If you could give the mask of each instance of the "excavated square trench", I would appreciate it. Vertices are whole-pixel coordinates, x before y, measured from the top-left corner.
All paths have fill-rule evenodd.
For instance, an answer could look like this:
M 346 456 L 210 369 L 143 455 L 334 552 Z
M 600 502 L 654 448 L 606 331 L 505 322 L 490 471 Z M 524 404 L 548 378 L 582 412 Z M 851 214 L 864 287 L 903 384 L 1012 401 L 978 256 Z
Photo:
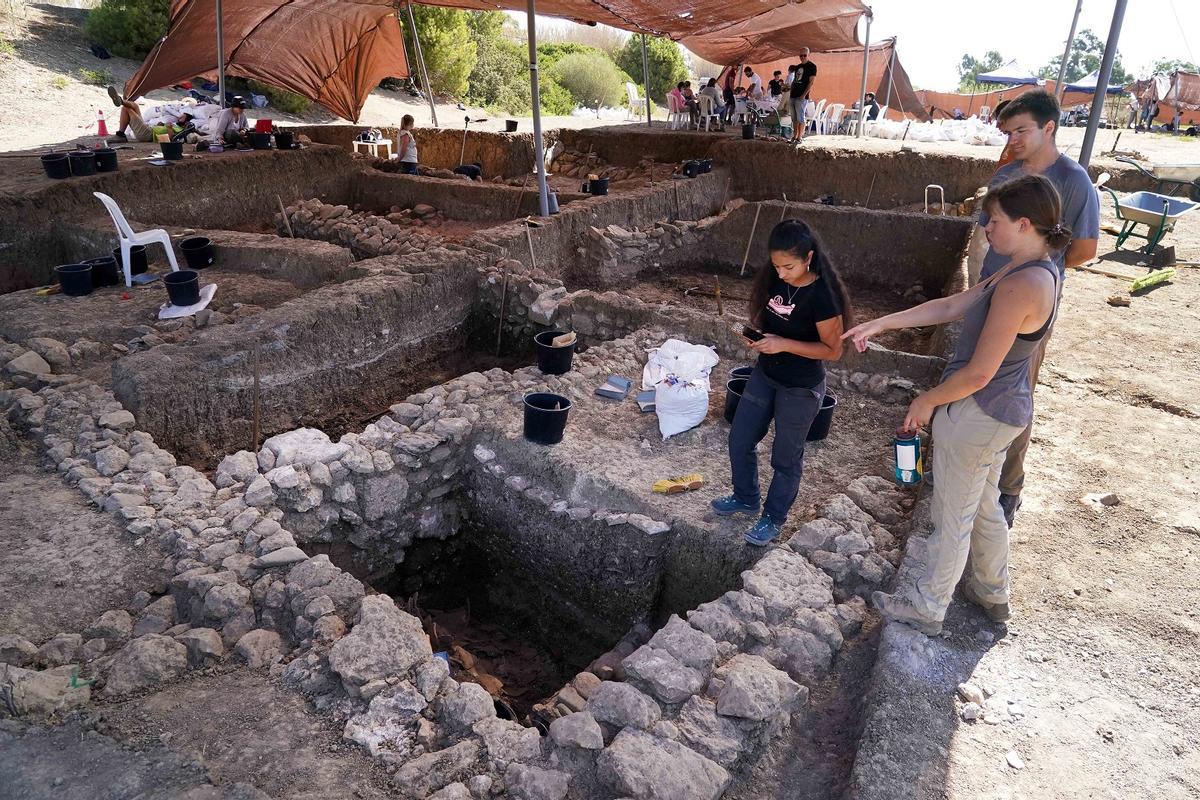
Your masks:
M 730 369 L 749 360 L 736 335 L 750 281 L 740 267 L 766 264 L 765 233 L 780 217 L 805 218 L 836 256 L 862 319 L 961 289 L 968 221 L 923 215 L 772 201 L 721 207 L 730 182 L 721 173 L 637 189 L 609 198 L 559 197 L 564 213 L 533 230 L 512 222 L 531 212 L 536 195 L 511 185 L 465 184 L 364 170 L 349 180 L 329 176 L 269 184 L 245 207 L 205 204 L 197 218 L 217 244 L 222 263 L 202 276 L 221 285 L 214 311 L 229 318 L 211 326 L 149 327 L 150 294 L 117 303 L 115 292 L 43 301 L 23 292 L 0 297 L 0 334 L 19 340 L 58 334 L 97 342 L 107 349 L 81 371 L 110 386 L 139 425 L 182 461 L 210 467 L 243 447 L 256 453 L 263 475 L 275 469 L 258 444 L 300 426 L 315 428 L 349 451 L 391 435 L 401 444 L 351 481 L 359 496 L 332 500 L 333 486 L 313 481 L 279 491 L 283 525 L 309 555 L 321 553 L 421 619 L 435 651 L 445 651 L 456 677 L 485 685 L 501 713 L 531 725 L 548 722 L 568 683 L 585 670 L 620 678 L 621 661 L 670 620 L 737 590 L 764 554 L 744 546 L 739 525 L 712 516 L 708 502 L 729 487 L 723 386 Z M 936 377 L 945 331 L 885 337 L 883 347 L 831 370 L 830 385 L 842 401 L 829 439 L 811 446 L 788 537 L 858 479 L 886 474 L 887 448 L 905 392 Z M 696 429 L 663 442 L 654 416 L 592 394 L 610 373 L 638 379 L 646 350 L 670 336 L 712 344 L 720 353 L 707 417 Z M 845 659 L 836 653 L 829 678 L 813 678 L 808 728 L 827 732 L 825 742 L 796 743 L 795 758 L 831 773 L 812 780 L 832 786 L 842 779 L 857 730 L 855 688 L 864 681 L 874 647 L 869 620 L 864 634 L 847 625 Z M 521 395 L 532 388 L 565 393 L 575 404 L 565 439 L 552 449 L 529 444 L 520 436 Z M 573 372 L 550 378 L 529 367 L 531 334 L 554 327 L 580 334 Z M 862 574 L 829 557 L 795 548 L 832 579 L 832 596 L 841 609 L 870 588 Z M 369 230 L 368 213 L 402 228 L 442 233 L 443 242 L 408 250 Z M 108 236 L 102 225 L 74 223 L 57 253 L 88 253 Z M 650 494 L 654 479 L 693 471 L 706 475 L 704 488 L 680 497 Z M 902 519 L 872 537 L 874 564 L 898 563 L 904 531 Z M 284 205 L 296 239 L 283 234 L 275 199 Z M 347 231 L 320 230 L 335 208 Z M 180 224 L 184 216 L 173 211 L 144 221 Z M 716 277 L 720 278 L 724 316 L 717 316 Z

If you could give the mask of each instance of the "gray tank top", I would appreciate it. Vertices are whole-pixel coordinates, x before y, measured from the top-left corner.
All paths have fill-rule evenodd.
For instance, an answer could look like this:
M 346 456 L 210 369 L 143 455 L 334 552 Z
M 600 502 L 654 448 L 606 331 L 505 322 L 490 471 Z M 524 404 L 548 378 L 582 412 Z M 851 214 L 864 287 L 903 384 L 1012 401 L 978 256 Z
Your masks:
M 1028 425 L 1033 415 L 1032 388 L 1030 384 L 1030 364 L 1032 356 L 1049 330 L 1057 314 L 1059 299 L 1058 284 L 1059 272 L 1050 260 L 1038 260 L 1021 264 L 1010 271 L 1005 277 L 1029 268 L 1044 268 L 1054 277 L 1056 290 L 1054 307 L 1044 325 L 1034 333 L 1018 335 L 989 383 L 973 395 L 982 410 L 994 419 L 1007 424 L 1022 427 Z M 963 325 L 954 353 L 943 374 L 943 382 L 968 363 L 973 355 L 987 318 L 993 293 L 1000 281 L 992 281 L 969 308 L 963 318 Z

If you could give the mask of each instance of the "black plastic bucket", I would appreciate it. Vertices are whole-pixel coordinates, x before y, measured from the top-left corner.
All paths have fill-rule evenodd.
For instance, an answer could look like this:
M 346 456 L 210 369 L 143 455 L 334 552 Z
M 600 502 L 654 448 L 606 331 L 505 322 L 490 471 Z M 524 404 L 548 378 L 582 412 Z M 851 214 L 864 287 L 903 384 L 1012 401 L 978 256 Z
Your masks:
M 534 392 L 524 396 L 524 438 L 537 444 L 552 445 L 562 441 L 572 401 L 565 397 L 554 393 Z
M 102 256 L 81 262 L 91 266 L 91 278 L 93 287 L 98 288 L 117 285 L 120 281 L 120 271 L 117 265 L 117 259 L 112 256 Z
M 169 160 L 183 160 L 184 142 L 161 142 L 160 146 L 164 159 Z
M 752 123 L 746 123 L 742 125 L 742 138 L 746 140 L 750 140 L 755 138 L 755 125 Z
M 730 371 L 730 379 L 749 379 L 753 372 L 755 366 L 749 365 L 736 367 Z
M 724 411 L 724 419 L 731 424 L 733 423 L 737 408 L 742 395 L 748 382 L 747 378 L 733 378 L 728 381 L 726 387 L 726 393 Z
M 118 158 L 117 151 L 112 148 L 103 148 L 95 151 L 95 164 L 97 172 L 111 172 L 118 170 Z
M 148 269 L 148 263 L 145 245 L 136 244 L 130 246 L 130 269 L 131 275 L 134 275 L 146 273 Z M 117 263 L 118 270 L 123 271 L 123 265 L 121 259 L 121 248 L 117 247 L 112 251 Z
M 688 178 L 696 178 L 701 172 L 701 166 L 699 160 L 690 160 L 684 162 L 682 168 L 683 175 Z
M 254 130 L 249 133 L 252 149 L 259 150 L 265 150 L 270 149 L 272 137 L 270 133 L 261 133 Z
M 78 151 L 73 151 L 68 154 L 69 158 L 71 173 L 77 176 L 83 176 L 94 175 L 96 172 L 96 162 L 95 153 L 90 150 L 82 150 Z
M 566 331 L 551 330 L 542 332 L 534 336 L 534 341 L 537 353 L 537 363 L 539 370 L 545 374 L 554 375 L 563 374 L 571 370 L 575 342 L 565 346 L 555 347 L 549 343 L 555 338 L 564 335 Z
M 610 178 L 598 178 L 588 182 L 588 188 L 590 193 L 594 196 L 600 196 L 607 195 L 609 191 Z
M 817 441 L 824 440 L 828 435 L 832 425 L 833 417 L 837 404 L 836 396 L 827 392 L 822 401 L 821 407 L 812 424 L 806 437 L 806 441 Z
M 41 164 L 47 176 L 53 179 L 64 179 L 70 177 L 71 171 L 68 156 L 64 153 L 49 153 L 41 156 Z
M 713 163 L 713 159 L 699 159 L 700 169 L 700 173 L 709 173 L 712 171 Z
M 277 149 L 285 150 L 289 150 L 293 148 L 294 140 L 294 133 L 290 131 L 279 131 L 274 134 L 275 145 Z
M 214 253 L 211 241 L 208 237 L 200 236 L 184 238 L 179 245 L 184 255 L 189 269 L 198 270 L 211 266 L 214 262 Z
M 176 271 L 167 274 L 163 279 L 171 304 L 179 307 L 194 305 L 200 301 L 199 276 L 198 272 L 189 269 Z
M 91 272 L 92 268 L 89 263 L 60 265 L 55 268 L 62 294 L 70 296 L 81 296 L 90 294 L 93 290 Z
M 505 127 L 506 132 L 512 133 L 517 131 L 518 127 L 518 120 L 506 120 Z

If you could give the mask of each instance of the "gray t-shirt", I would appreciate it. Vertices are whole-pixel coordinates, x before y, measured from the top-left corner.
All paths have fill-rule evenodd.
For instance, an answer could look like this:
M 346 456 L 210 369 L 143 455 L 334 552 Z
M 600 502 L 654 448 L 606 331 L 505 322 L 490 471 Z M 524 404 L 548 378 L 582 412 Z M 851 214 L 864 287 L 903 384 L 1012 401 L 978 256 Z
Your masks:
M 1059 192 L 1062 202 L 1063 215 L 1062 224 L 1071 229 L 1073 240 L 1099 239 L 1099 201 L 1098 194 L 1086 170 L 1076 161 L 1061 153 L 1057 160 L 1040 174 L 1051 182 Z M 1021 161 L 1014 161 L 998 170 L 989 184 L 989 190 L 1007 181 L 1026 174 Z M 984 260 L 980 275 L 981 279 L 988 277 L 1008 263 L 1008 258 L 989 249 Z M 1065 278 L 1065 249 L 1051 253 L 1051 259 L 1059 271 L 1061 277 Z M 981 210 L 979 220 L 980 227 L 987 225 L 989 214 Z

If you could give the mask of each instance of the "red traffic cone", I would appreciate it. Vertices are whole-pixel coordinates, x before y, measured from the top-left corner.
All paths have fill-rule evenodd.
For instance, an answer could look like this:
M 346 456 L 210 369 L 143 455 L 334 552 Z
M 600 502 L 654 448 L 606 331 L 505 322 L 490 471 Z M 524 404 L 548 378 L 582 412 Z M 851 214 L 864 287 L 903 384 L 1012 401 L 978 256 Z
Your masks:
M 103 110 L 98 110 L 98 131 L 97 136 L 102 137 L 107 137 L 110 135 L 107 128 Z

